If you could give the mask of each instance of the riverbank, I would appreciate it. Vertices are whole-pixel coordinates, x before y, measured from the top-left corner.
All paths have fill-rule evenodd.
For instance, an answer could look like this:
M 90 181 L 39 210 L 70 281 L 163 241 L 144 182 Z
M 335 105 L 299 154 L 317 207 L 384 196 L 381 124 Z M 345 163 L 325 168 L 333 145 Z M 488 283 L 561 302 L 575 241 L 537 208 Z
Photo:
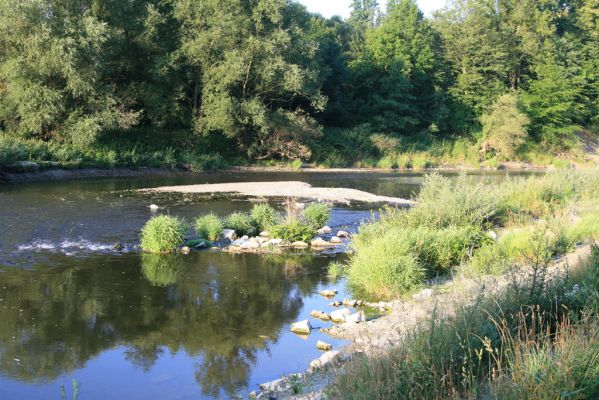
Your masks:
M 345 375 L 355 373 L 355 369 L 364 368 L 365 364 L 386 357 L 401 346 L 402 341 L 409 341 L 419 332 L 428 330 L 431 325 L 439 322 L 455 320 L 456 316 L 466 310 L 481 312 L 491 303 L 502 305 L 507 304 L 506 297 L 514 293 L 530 290 L 536 278 L 543 289 L 560 287 L 562 293 L 566 293 L 571 297 L 581 290 L 581 277 L 598 273 L 599 265 L 590 265 L 598 255 L 591 245 L 581 245 L 572 252 L 560 257 L 549 264 L 541 271 L 536 271 L 530 266 L 509 272 L 499 276 L 487 275 L 474 278 L 459 276 L 434 283 L 414 295 L 386 303 L 390 312 L 380 317 L 361 324 L 347 323 L 331 327 L 326 332 L 334 337 L 349 340 L 350 344 L 329 354 L 329 361 L 325 368 L 309 368 L 303 372 L 286 376 L 278 380 L 261 385 L 262 392 L 256 394 L 256 398 L 263 399 L 268 398 L 302 400 L 326 399 L 335 389 L 334 385 L 339 383 L 339 379 L 346 380 Z M 356 393 L 356 398 L 370 398 L 361 390 L 362 397 Z M 373 398 L 388 398 L 376 393 L 372 393 Z M 433 356 L 421 354 L 423 358 Z M 354 385 L 361 385 L 358 380 Z M 544 294 L 549 297 L 550 292 Z M 594 288 L 596 293 L 599 288 Z

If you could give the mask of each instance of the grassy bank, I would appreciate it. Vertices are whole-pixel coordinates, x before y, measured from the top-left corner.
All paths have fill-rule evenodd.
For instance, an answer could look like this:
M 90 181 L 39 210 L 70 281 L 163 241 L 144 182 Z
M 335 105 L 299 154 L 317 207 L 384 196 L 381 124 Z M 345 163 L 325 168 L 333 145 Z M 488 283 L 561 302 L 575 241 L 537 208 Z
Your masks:
M 545 175 L 525 178 L 510 178 L 499 184 L 463 175 L 454 180 L 435 174 L 427 176 L 415 206 L 410 210 L 384 209 L 379 219 L 363 225 L 352 243 L 356 253 L 344 267 L 350 284 L 372 297 L 387 298 L 400 296 L 422 286 L 424 279 L 450 273 L 477 274 L 497 274 L 519 265 L 546 261 L 573 248 L 575 244 L 599 238 L 599 168 L 584 171 L 564 170 Z
M 478 143 L 470 139 L 438 139 L 425 135 L 414 137 L 391 138 L 385 135 L 346 129 L 328 129 L 320 142 L 316 143 L 310 159 L 305 162 L 301 160 L 251 160 L 232 151 L 235 145 L 225 140 L 193 138 L 186 132 L 166 132 L 156 131 L 149 141 L 145 130 L 108 134 L 96 143 L 86 147 L 79 147 L 66 143 L 21 138 L 0 133 L 0 165 L 8 165 L 20 161 L 38 162 L 42 167 L 59 167 L 68 169 L 134 167 L 177 168 L 198 171 L 236 166 L 280 167 L 294 170 L 298 170 L 307 163 L 317 168 L 337 168 L 422 169 L 448 167 L 496 168 L 509 161 L 541 167 L 564 168 L 591 164 L 585 158 L 582 142 L 573 142 L 570 150 L 556 155 L 534 146 L 525 147 L 511 160 L 496 158 L 481 158 Z
M 525 284 L 514 284 L 498 298 L 484 298 L 460 309 L 451 317 L 440 318 L 435 316 L 407 335 L 405 339 L 385 355 L 364 357 L 351 363 L 338 373 L 334 383 L 329 389 L 330 398 L 357 399 L 458 399 L 473 398 L 496 399 L 588 399 L 599 397 L 599 249 L 594 246 L 589 263 L 580 267 L 577 277 L 546 281 L 544 271 L 548 264 L 543 263 Z

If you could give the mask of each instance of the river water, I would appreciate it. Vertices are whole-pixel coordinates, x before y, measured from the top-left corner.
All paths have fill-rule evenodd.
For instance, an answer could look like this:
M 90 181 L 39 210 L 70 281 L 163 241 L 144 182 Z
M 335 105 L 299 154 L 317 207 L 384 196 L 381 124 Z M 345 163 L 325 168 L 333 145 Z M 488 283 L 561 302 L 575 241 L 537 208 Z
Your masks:
M 227 182 L 300 180 L 316 186 L 357 188 L 381 195 L 412 197 L 423 180 L 420 173 L 269 173 L 229 172 L 147 178 L 24 183 L 0 185 L 0 396 L 2 400 L 60 398 L 63 386 L 68 399 L 72 398 L 76 381 L 79 399 L 169 399 L 228 398 L 237 394 L 246 395 L 260 384 L 290 373 L 302 371 L 321 353 L 314 347 L 319 338 L 340 347 L 343 343 L 315 331 L 306 339 L 290 333 L 289 325 L 296 320 L 309 319 L 310 310 L 329 310 L 328 301 L 317 293 L 324 288 L 338 288 L 338 299 L 351 296 L 343 280 L 329 283 L 325 269 L 331 260 L 344 255 L 326 254 L 291 254 L 287 256 L 238 255 L 199 251 L 188 255 L 157 256 L 142 254 L 137 247 L 139 231 L 152 214 L 148 204 L 159 204 L 160 212 L 189 218 L 211 211 L 223 216 L 235 210 L 249 210 L 253 203 L 249 200 L 199 197 L 191 195 L 139 193 L 133 189 L 166 185 Z M 374 209 L 367 205 L 334 207 L 330 226 L 355 231 L 361 221 L 371 218 Z M 113 243 L 123 243 L 122 251 L 111 250 Z M 324 327 L 330 324 L 311 319 L 313 325 Z M 281 210 L 280 199 L 270 203 Z

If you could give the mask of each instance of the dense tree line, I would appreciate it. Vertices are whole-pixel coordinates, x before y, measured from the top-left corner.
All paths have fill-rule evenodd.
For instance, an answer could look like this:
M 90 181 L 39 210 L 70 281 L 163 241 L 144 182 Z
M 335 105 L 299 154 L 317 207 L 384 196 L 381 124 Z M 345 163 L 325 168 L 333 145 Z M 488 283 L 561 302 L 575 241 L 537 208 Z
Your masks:
M 89 146 L 109 133 L 144 132 L 149 142 L 159 132 L 187 131 L 186 146 L 228 150 L 252 159 L 278 158 L 309 159 L 326 127 L 356 128 L 368 135 L 382 133 L 391 138 L 422 135 L 441 137 L 469 136 L 481 143 L 484 150 L 509 156 L 514 146 L 529 141 L 552 147 L 565 147 L 577 129 L 597 123 L 599 84 L 599 2 L 595 0 L 457 0 L 430 18 L 425 18 L 414 0 L 390 0 L 382 12 L 375 0 L 353 0 L 352 15 L 347 21 L 310 14 L 302 5 L 289 0 L 0 0 L 0 130 L 10 135 Z

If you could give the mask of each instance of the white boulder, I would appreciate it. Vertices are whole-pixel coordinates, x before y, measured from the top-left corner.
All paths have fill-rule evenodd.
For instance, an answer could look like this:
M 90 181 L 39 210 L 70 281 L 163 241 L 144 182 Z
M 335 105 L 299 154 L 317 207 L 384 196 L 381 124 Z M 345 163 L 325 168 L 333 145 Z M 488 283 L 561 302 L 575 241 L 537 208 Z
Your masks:
M 313 360 L 310 364 L 310 370 L 312 371 L 328 367 L 330 365 L 336 361 L 340 355 L 340 351 L 328 351 L 323 354 L 317 359 Z
M 328 234 L 332 232 L 332 229 L 328 226 L 324 226 L 324 227 L 317 230 L 317 233 L 321 235 Z
M 326 247 L 333 246 L 335 245 L 327 241 L 322 238 L 319 237 L 311 241 L 310 245 L 313 247 Z
M 347 231 L 341 230 L 337 232 L 336 236 L 339 237 L 349 237 L 350 235 Z
M 224 229 L 222 232 L 222 234 L 223 238 L 228 240 L 233 241 L 237 239 L 237 235 L 234 229 Z
M 344 323 L 351 314 L 350 310 L 346 308 L 342 308 L 344 309 L 335 310 L 330 313 L 330 317 L 333 322 L 340 323 Z
M 363 311 L 359 311 L 346 317 L 345 323 L 358 323 L 365 322 L 366 320 L 365 314 Z
M 291 328 L 291 332 L 298 334 L 310 334 L 312 328 L 310 323 L 309 320 L 303 320 L 296 322 L 292 323 Z

